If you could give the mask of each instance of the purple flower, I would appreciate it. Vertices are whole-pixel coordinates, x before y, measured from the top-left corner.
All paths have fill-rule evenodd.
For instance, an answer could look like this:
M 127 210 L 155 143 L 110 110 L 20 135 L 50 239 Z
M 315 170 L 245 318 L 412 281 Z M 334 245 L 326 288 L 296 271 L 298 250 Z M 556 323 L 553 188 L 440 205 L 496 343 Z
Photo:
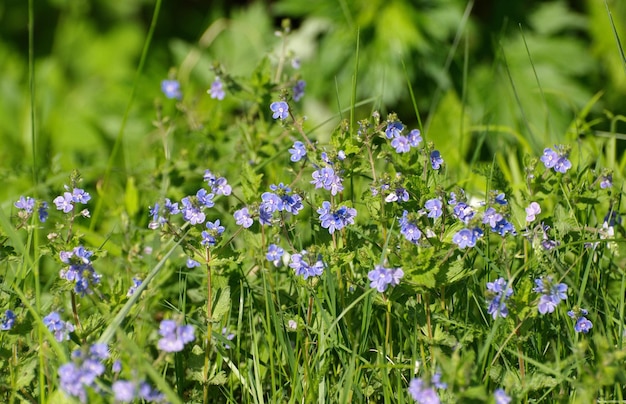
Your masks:
M 33 213 L 35 205 L 35 201 L 32 197 L 28 197 L 20 196 L 19 200 L 13 204 L 15 207 L 24 211 L 29 215 Z
M 461 249 L 475 246 L 477 240 L 478 232 L 465 228 L 458 232 L 454 235 L 452 240 Z
M 506 393 L 504 389 L 499 388 L 495 390 L 494 394 L 495 404 L 509 404 L 511 401 L 511 397 L 509 397 Z
M 206 217 L 202 210 L 201 206 L 197 198 L 188 197 L 184 197 L 181 201 L 182 206 L 181 210 L 183 219 L 193 225 L 204 223 Z
M 45 326 L 54 334 L 56 340 L 60 342 L 70 339 L 69 334 L 74 331 L 74 326 L 70 322 L 66 322 L 62 321 L 58 312 L 53 311 L 42 319 Z
M 474 217 L 475 213 L 474 209 L 470 206 L 463 202 L 457 202 L 454 206 L 453 211 L 454 215 L 460 220 L 466 224 L 468 224 L 470 220 Z
M 434 170 L 439 170 L 441 166 L 444 162 L 443 157 L 442 159 L 440 152 L 437 150 L 433 150 L 430 155 L 431 165 Z
M 201 266 L 200 262 L 188 257 L 186 261 L 186 266 L 189 270 L 190 269 Z
M 277 101 L 279 102 L 275 102 L 271 103 L 270 108 L 273 113 L 272 117 L 275 119 L 279 119 L 283 120 L 287 118 L 289 115 L 289 107 L 287 103 L 283 101 Z
M 211 98 L 213 99 L 222 100 L 225 98 L 225 93 L 223 83 L 220 78 L 221 77 L 216 77 L 212 83 L 210 88 L 208 92 L 209 93 Z
M 354 224 L 354 219 L 357 213 L 355 208 L 349 208 L 345 206 L 341 206 L 333 211 L 330 202 L 324 201 L 321 208 L 317 210 L 322 227 L 327 229 L 331 235 L 336 230 L 340 230 L 349 224 Z
M 397 188 L 389 193 L 385 198 L 385 202 L 389 203 L 392 202 L 401 201 L 399 202 L 404 202 L 408 201 L 409 197 L 409 195 L 406 189 L 402 187 L 397 187 Z
M 588 310 L 580 308 L 575 308 L 567 312 L 567 315 L 575 320 L 574 330 L 579 333 L 588 333 L 593 326 L 592 322 L 588 320 L 585 316 L 588 315 Z
M 69 192 L 63 192 L 65 193 L 61 196 L 57 196 L 53 201 L 53 202 L 56 206 L 57 210 L 60 210 L 64 212 L 62 213 L 68 213 L 73 210 L 74 207 L 72 203 L 73 201 L 72 194 Z
M 323 188 L 330 191 L 333 196 L 340 192 L 344 189 L 342 183 L 343 179 L 338 175 L 336 175 L 334 170 L 330 167 L 326 167 L 316 171 L 315 170 L 312 174 L 313 179 L 310 184 L 314 184 L 316 189 L 324 187 Z
M 133 280 L 133 284 L 129 289 L 127 293 L 127 297 L 129 297 L 133 295 L 136 291 L 138 287 L 142 284 L 142 280 L 136 277 L 133 277 L 132 282 Z
M 391 139 L 400 136 L 403 130 L 404 130 L 404 126 L 401 122 L 397 121 L 388 123 L 385 133 L 385 134 L 388 139 Z
M 494 199 L 495 202 L 500 205 L 507 205 L 508 201 L 507 203 L 506 197 L 504 193 L 497 193 L 497 190 L 496 192 L 497 194 Z
M 293 146 L 294 147 L 289 149 L 289 153 L 291 154 L 290 160 L 293 162 L 297 162 L 306 157 L 306 148 L 302 141 L 295 141 Z
M 428 211 L 428 217 L 435 219 L 439 217 L 443 214 L 442 207 L 442 203 L 440 199 L 436 198 L 428 200 L 425 204 L 425 207 Z
M 208 246 L 213 246 L 217 243 L 217 238 L 224 232 L 225 228 L 220 225 L 220 221 L 219 219 L 214 222 L 206 222 L 207 231 L 202 231 L 201 236 L 202 234 L 202 239 L 201 244 Z
M 304 91 L 306 84 L 307 83 L 303 80 L 298 80 L 292 89 L 293 93 L 293 100 L 297 102 L 304 96 Z
M 492 227 L 492 231 L 498 233 L 503 237 L 508 233 L 512 233 L 510 234 L 515 235 L 517 234 L 515 229 L 512 223 L 503 218 L 503 219 L 498 222 L 495 227 Z
M 562 146 L 555 146 L 556 151 L 550 148 L 545 148 L 543 155 L 540 159 L 548 169 L 553 168 L 557 172 L 564 173 L 572 167 L 571 163 L 568 159 L 568 152 L 566 148 Z
M 612 187 L 612 175 L 610 174 L 602 176 L 602 178 L 600 183 L 600 187 L 603 189 L 610 188 Z
M 164 320 L 160 322 L 159 334 L 163 337 L 157 342 L 158 349 L 167 352 L 179 352 L 183 350 L 185 344 L 189 343 L 195 339 L 194 331 L 194 327 L 190 325 L 178 325 L 174 320 Z
M 400 281 L 404 274 L 403 270 L 400 268 L 386 268 L 380 265 L 376 265 L 374 270 L 368 271 L 368 278 L 371 282 L 370 283 L 370 288 L 376 288 L 380 293 L 385 292 L 389 285 L 393 286 L 398 285 Z
M 90 387 L 96 390 L 100 389 L 96 383 L 96 379 L 104 373 L 105 367 L 102 362 L 109 357 L 107 346 L 103 344 L 93 344 L 87 353 L 81 350 L 74 350 L 71 355 L 72 361 L 61 366 L 58 370 L 61 389 L 67 394 L 78 398 L 83 403 L 87 403 L 87 393 L 86 388 Z
M 234 339 L 235 335 L 234 333 L 230 332 L 228 332 L 228 328 L 227 327 L 223 327 L 221 332 L 223 337 L 228 341 L 232 341 Z M 224 348 L 226 349 L 230 349 L 232 347 L 228 344 L 224 344 Z
M 289 266 L 295 270 L 295 274 L 299 276 L 303 276 L 305 280 L 310 277 L 316 276 L 320 276 L 322 274 L 324 267 L 323 261 L 319 258 L 313 263 L 311 260 L 305 259 L 309 257 L 306 250 L 302 250 L 300 254 L 295 254 L 291 255 L 290 260 Z
M 489 224 L 492 228 L 496 227 L 498 222 L 500 222 L 503 218 L 503 216 L 499 213 L 492 207 L 489 207 L 484 213 L 483 220 L 483 224 Z
M 38 211 L 38 215 L 40 222 L 45 223 L 48 217 L 48 203 L 44 201 L 43 201 L 39 203 Z
M 59 256 L 61 261 L 69 266 L 62 269 L 59 274 L 61 278 L 74 283 L 74 291 L 82 296 L 93 293 L 91 289 L 92 285 L 100 283 L 101 275 L 96 273 L 89 258 L 94 254 L 90 251 L 81 246 L 77 246 L 71 251 L 60 251 Z
M 559 157 L 558 153 L 550 148 L 545 148 L 543 154 L 543 155 L 540 159 L 544 164 L 546 168 L 553 168 L 556 164 L 559 158 Z
M 494 320 L 499 316 L 505 318 L 508 314 L 508 309 L 506 306 L 506 302 L 513 293 L 512 288 L 507 286 L 507 282 L 502 278 L 498 278 L 496 281 L 487 283 L 487 292 L 488 314 L 492 315 Z
M 415 129 L 411 130 L 408 136 L 408 141 L 411 147 L 418 147 L 422 140 L 421 134 L 419 130 L 418 129 Z
M 282 248 L 275 244 L 271 244 L 268 249 L 268 251 L 266 255 L 266 259 L 274 264 L 274 266 L 278 267 L 281 263 L 281 259 L 284 253 L 284 251 Z
M 245 228 L 249 228 L 253 224 L 253 220 L 251 216 L 247 207 L 245 207 L 235 211 L 234 215 L 235 221 L 236 219 L 236 224 L 240 225 Z
M 182 99 L 182 93 L 180 87 L 180 83 L 176 80 L 163 80 L 161 83 L 161 89 L 162 91 L 168 99 Z
M 555 283 L 552 276 L 548 275 L 549 276 L 542 276 L 534 281 L 536 286 L 533 289 L 534 292 L 542 294 L 539 301 L 538 310 L 540 314 L 552 313 L 560 302 L 567 299 L 567 293 L 568 286 L 563 283 Z
M 403 217 L 399 218 L 400 230 L 401 234 L 405 237 L 405 239 L 414 244 L 416 244 L 421 237 L 421 232 L 415 222 L 409 216 L 408 212 L 403 210 Z
M 16 317 L 13 311 L 11 310 L 6 310 L 4 315 L 0 321 L 0 330 L 5 331 L 10 330 L 14 325 Z
M 391 143 L 392 147 L 394 147 L 396 153 L 405 153 L 409 152 L 411 147 L 408 138 L 404 136 L 398 136 L 394 137 Z
M 422 404 L 439 404 L 440 402 L 439 398 L 435 390 L 431 387 L 426 384 L 422 379 L 418 378 L 413 378 L 410 382 L 408 390 L 410 395 L 417 403 Z
M 526 215 L 526 220 L 527 222 L 531 222 L 535 220 L 536 215 L 540 214 L 541 213 L 541 209 L 540 205 L 536 202 L 531 202 L 529 206 L 525 209 L 527 216 Z
M 125 403 L 129 403 L 135 400 L 138 388 L 135 382 L 123 380 L 118 380 L 113 383 L 111 387 L 116 401 Z

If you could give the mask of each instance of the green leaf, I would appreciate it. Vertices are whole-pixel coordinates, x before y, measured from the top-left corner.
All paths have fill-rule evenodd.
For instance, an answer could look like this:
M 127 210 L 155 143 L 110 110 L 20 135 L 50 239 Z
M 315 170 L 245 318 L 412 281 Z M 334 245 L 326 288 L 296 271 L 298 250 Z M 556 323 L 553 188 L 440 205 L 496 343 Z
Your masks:
M 126 189 L 125 196 L 124 200 L 127 213 L 130 217 L 134 217 L 137 213 L 139 209 L 139 201 L 138 192 L 135 181 L 134 177 L 129 177 L 126 184 Z
M 219 322 L 223 316 L 227 313 L 230 307 L 231 302 L 230 295 L 230 287 L 226 286 L 217 291 L 217 301 L 213 307 L 212 320 L 215 322 Z

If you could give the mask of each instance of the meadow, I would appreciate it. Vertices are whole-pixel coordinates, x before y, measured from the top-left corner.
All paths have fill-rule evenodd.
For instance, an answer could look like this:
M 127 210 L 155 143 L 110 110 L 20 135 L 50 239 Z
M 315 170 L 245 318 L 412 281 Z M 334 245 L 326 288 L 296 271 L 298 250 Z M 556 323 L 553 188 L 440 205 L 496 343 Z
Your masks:
M 57 5 L 59 14 L 50 44 L 36 32 L 42 6 L 29 1 L 22 14 L 0 9 L 0 16 L 21 15 L 28 29 L 23 49 L 0 41 L 1 101 L 0 283 L 0 401 L 8 403 L 509 403 L 626 403 L 626 243 L 623 216 L 626 117 L 621 114 L 626 86 L 624 3 L 588 1 L 584 13 L 561 2 L 536 2 L 521 23 L 503 27 L 488 45 L 478 45 L 480 15 L 473 1 L 449 0 L 438 5 L 396 1 L 374 16 L 361 6 L 367 3 L 278 1 L 210 11 L 192 42 L 174 36 L 168 28 L 167 4 L 135 1 L 119 7 L 99 1 Z M 95 22 L 117 21 L 104 30 Z

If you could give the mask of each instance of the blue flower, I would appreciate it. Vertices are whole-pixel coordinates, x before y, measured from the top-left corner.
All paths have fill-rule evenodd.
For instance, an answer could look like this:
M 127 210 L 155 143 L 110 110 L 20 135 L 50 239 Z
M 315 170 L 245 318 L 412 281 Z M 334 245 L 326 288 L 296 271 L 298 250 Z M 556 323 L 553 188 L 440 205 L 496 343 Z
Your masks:
M 572 167 L 571 163 L 568 159 L 568 152 L 566 148 L 562 146 L 555 146 L 556 151 L 550 148 L 545 148 L 542 156 L 540 159 L 548 169 L 553 168 L 557 172 L 564 173 Z
M 405 237 L 405 239 L 414 244 L 416 244 L 421 237 L 421 232 L 415 222 L 409 216 L 408 212 L 403 210 L 403 217 L 399 218 L 400 230 L 401 234 Z
M 324 187 L 323 188 L 330 191 L 332 195 L 336 195 L 336 194 L 344 189 L 342 183 L 343 179 L 338 175 L 336 175 L 334 169 L 327 167 L 313 172 L 312 175 L 313 179 L 310 183 L 315 185 L 315 189 Z
M 268 249 L 268 251 L 266 255 L 266 259 L 271 262 L 277 267 L 280 266 L 282 255 L 283 257 L 284 251 L 282 248 L 275 244 L 271 244 Z
M 192 325 L 178 325 L 174 320 L 164 320 L 160 322 L 159 334 L 163 337 L 158 341 L 157 348 L 166 352 L 179 352 L 183 350 L 185 344 L 192 342 L 195 338 L 194 334 L 195 330 Z
M 42 319 L 45 326 L 54 334 L 56 340 L 60 342 L 70 339 L 69 334 L 74 331 L 74 326 L 70 322 L 66 322 L 62 321 L 58 312 L 53 311 Z
M 322 227 L 327 229 L 331 235 L 336 230 L 340 230 L 349 224 L 354 224 L 354 219 L 357 213 L 356 209 L 342 206 L 333 211 L 330 202 L 324 201 L 321 208 L 317 210 Z
M 540 314 L 552 313 L 560 302 L 567 299 L 567 293 L 568 286 L 563 283 L 555 283 L 552 276 L 548 275 L 549 276 L 542 276 L 534 281 L 536 286 L 533 289 L 534 292 L 542 294 L 539 301 L 538 310 Z
M 400 268 L 386 268 L 380 265 L 376 265 L 374 270 L 368 271 L 368 278 L 371 282 L 370 283 L 370 288 L 376 288 L 380 293 L 385 292 L 389 285 L 394 286 L 399 284 L 400 280 L 404 274 L 403 270 Z
M 0 330 L 7 331 L 5 330 L 10 330 L 14 325 L 16 317 L 13 311 L 11 310 L 6 310 L 4 315 L 0 321 Z
M 574 330 L 577 332 L 588 333 L 593 326 L 592 322 L 585 317 L 588 315 L 588 311 L 585 309 L 574 308 L 576 309 L 571 310 L 567 312 L 568 316 L 575 320 Z
M 294 101 L 298 102 L 304 95 L 304 91 L 306 84 L 307 83 L 303 80 L 298 80 L 292 89 L 293 93 L 293 97 Z
M 489 224 L 492 228 L 496 227 L 498 222 L 500 222 L 503 218 L 503 216 L 499 213 L 492 207 L 490 207 L 484 212 L 483 219 L 483 224 Z
M 491 231 L 498 233 L 502 236 L 504 237 L 507 233 L 512 233 L 510 234 L 515 235 L 517 234 L 515 229 L 512 223 L 503 218 L 498 223 L 497 222 L 495 227 L 492 227 Z
M 234 212 L 234 217 L 236 221 L 236 224 L 240 225 L 244 228 L 248 228 L 253 225 L 253 220 L 251 216 L 247 207 L 244 207 Z
M 211 188 L 211 192 L 214 194 L 227 196 L 231 194 L 232 188 L 227 182 L 226 178 L 222 177 L 217 178 L 211 171 L 207 169 L 204 174 L 203 179 Z
M 219 219 L 214 222 L 206 222 L 207 231 L 202 231 L 201 236 L 202 234 L 202 239 L 201 244 L 204 245 L 213 246 L 217 243 L 217 238 L 224 232 L 225 228 L 220 225 L 220 221 Z
M 305 280 L 310 277 L 319 276 L 323 273 L 324 265 L 323 261 L 319 258 L 313 263 L 309 260 L 304 259 L 309 256 L 307 252 L 308 251 L 304 250 L 300 253 L 291 255 L 290 260 L 289 266 L 295 270 L 295 274 L 299 276 L 303 276 Z
M 299 141 L 295 141 L 293 146 L 294 147 L 289 149 L 289 153 L 291 154 L 290 160 L 293 162 L 297 162 L 306 157 L 306 148 L 303 142 Z
M 74 291 L 82 296 L 93 293 L 91 289 L 92 285 L 100 283 L 101 275 L 96 273 L 89 258 L 94 254 L 90 251 L 81 246 L 77 246 L 71 251 L 60 251 L 59 256 L 61 261 L 69 266 L 61 270 L 59 274 L 62 279 L 75 283 Z
M 62 390 L 67 394 L 71 396 L 78 397 L 82 403 L 87 402 L 87 393 L 86 388 L 92 388 L 95 390 L 99 390 L 96 379 L 105 372 L 105 367 L 102 361 L 106 360 L 109 356 L 107 346 L 103 344 L 93 344 L 87 353 L 81 350 L 74 350 L 71 355 L 72 361 L 61 366 L 58 370 L 58 374 L 60 378 L 60 385 Z
M 531 222 L 535 220 L 536 216 L 537 215 L 541 213 L 541 209 L 540 205 L 536 202 L 531 202 L 529 206 L 525 208 L 526 214 L 526 220 L 527 222 Z
M 408 141 L 411 147 L 418 147 L 422 140 L 421 134 L 419 130 L 418 129 L 415 129 L 411 130 L 408 136 Z
M 395 149 L 396 153 L 405 153 L 409 152 L 411 147 L 408 138 L 404 136 L 397 136 L 395 137 L 394 137 L 391 143 L 392 147 Z
M 48 203 L 44 201 L 43 201 L 39 203 L 38 212 L 38 216 L 39 220 L 43 223 L 47 221 L 48 215 Z
M 188 257 L 186 261 L 186 266 L 189 270 L 190 269 L 202 266 L 201 265 L 200 262 Z
M 162 91 L 168 99 L 182 99 L 182 93 L 180 87 L 180 83 L 176 80 L 163 80 L 161 83 L 161 89 Z
M 393 122 L 388 123 L 385 133 L 386 137 L 389 139 L 395 138 L 401 135 L 402 131 L 404 130 L 404 126 L 401 122 L 397 121 Z
M 443 213 L 441 200 L 437 198 L 436 198 L 428 200 L 425 204 L 425 208 L 429 211 L 428 216 L 429 217 L 434 219 L 440 217 Z
M 478 229 L 472 230 L 465 228 L 458 232 L 454 235 L 452 241 L 459 246 L 458 247 L 462 249 L 468 247 L 474 247 L 478 238 L 482 236 L 482 232 Z
M 466 224 L 468 224 L 470 220 L 474 217 L 475 213 L 474 209 L 470 206 L 463 202 L 459 201 L 454 205 L 453 210 L 454 215 L 460 220 Z
M 406 189 L 402 187 L 397 187 L 397 188 L 389 193 L 385 198 L 385 202 L 389 203 L 392 202 L 401 201 L 399 202 L 404 202 L 408 201 L 409 197 L 409 195 Z
M 511 397 L 509 397 L 506 393 L 504 389 L 499 388 L 495 390 L 494 394 L 495 404 L 509 404 L 511 401 Z
M 410 382 L 408 390 L 410 395 L 417 403 L 422 404 L 439 404 L 440 400 L 434 388 L 429 386 L 420 378 L 413 378 Z
M 612 187 L 612 176 L 613 175 L 609 174 L 601 177 L 600 187 L 603 189 L 610 188 Z
M 440 152 L 437 150 L 433 150 L 430 155 L 431 165 L 433 169 L 438 170 L 439 170 L 441 166 L 444 162 L 443 157 L 442 159 Z
M 221 77 L 216 77 L 212 83 L 210 88 L 208 91 L 209 94 L 212 99 L 223 100 L 225 97 L 225 93 L 223 83 L 220 78 Z
M 197 198 L 188 197 L 184 197 L 181 201 L 182 206 L 181 210 L 183 219 L 193 225 L 204 223 L 206 217 L 199 202 Z
M 273 113 L 272 117 L 275 119 L 279 119 L 283 120 L 287 118 L 289 115 L 289 107 L 287 103 L 283 101 L 279 101 L 277 102 L 273 102 L 270 106 L 270 108 Z
M 73 210 L 74 206 L 72 203 L 73 201 L 72 194 L 68 192 L 63 192 L 65 193 L 61 196 L 56 197 L 53 201 L 57 208 L 57 210 L 60 210 L 64 212 L 62 213 L 68 213 Z
M 15 207 L 24 211 L 29 215 L 33 213 L 35 205 L 35 201 L 32 197 L 28 197 L 20 196 L 19 200 L 13 204 Z
M 138 287 L 142 284 L 142 280 L 136 277 L 133 277 L 132 282 L 133 280 L 133 284 L 129 289 L 127 293 L 127 297 L 129 297 L 133 295 L 136 291 Z
M 506 199 L 506 197 L 504 193 L 498 193 L 498 191 L 496 191 L 497 194 L 494 199 L 495 202 L 500 205 L 507 205 L 508 203 Z
M 487 283 L 487 292 L 488 314 L 492 315 L 494 320 L 499 316 L 505 318 L 508 314 L 508 309 L 506 306 L 506 302 L 513 293 L 513 289 L 507 286 L 507 282 L 502 278 L 498 278 L 496 281 Z

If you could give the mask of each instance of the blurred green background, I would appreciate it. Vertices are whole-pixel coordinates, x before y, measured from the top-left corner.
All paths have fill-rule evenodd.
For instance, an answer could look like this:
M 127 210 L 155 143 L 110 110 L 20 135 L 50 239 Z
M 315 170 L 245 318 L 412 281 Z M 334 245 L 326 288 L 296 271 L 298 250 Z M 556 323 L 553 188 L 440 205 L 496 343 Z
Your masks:
M 274 33 L 285 17 L 293 20 L 288 49 L 302 61 L 301 75 L 307 82 L 303 109 L 311 128 L 350 106 L 358 38 L 357 99 L 364 102 L 358 109 L 359 119 L 378 109 L 383 115 L 394 110 L 408 127 L 417 127 L 418 121 L 410 93 L 412 87 L 427 140 L 434 141 L 453 170 L 461 170 L 478 161 L 492 161 L 494 153 L 514 165 L 556 143 L 573 143 L 578 139 L 593 139 L 596 155 L 620 165 L 625 141 L 619 137 L 626 129 L 618 116 L 626 105 L 626 69 L 607 10 L 608 6 L 619 38 L 626 39 L 626 2 L 617 0 L 555 1 L 499 0 L 469 2 L 465 0 L 370 0 L 194 1 L 164 1 L 124 134 L 123 154 L 114 171 L 124 183 L 126 175 L 140 176 L 154 167 L 156 105 L 171 113 L 176 107 L 160 93 L 160 81 L 172 73 L 182 82 L 185 105 L 195 110 L 200 136 L 227 126 L 228 121 L 216 121 L 216 114 L 237 113 L 238 103 L 233 99 L 218 110 L 205 93 L 214 77 L 210 67 L 217 61 L 233 76 L 249 75 L 266 53 L 276 56 L 281 43 Z M 37 148 L 39 178 L 61 178 L 77 167 L 93 185 L 99 182 L 113 147 L 132 90 L 135 73 L 156 3 L 148 0 L 35 0 L 34 4 L 34 51 Z M 33 186 L 28 61 L 28 0 L 6 0 L 0 3 L 0 173 L 2 201 L 28 190 Z M 618 135 L 609 154 L 603 151 L 615 131 Z M 315 135 L 323 140 L 332 126 L 323 126 Z

